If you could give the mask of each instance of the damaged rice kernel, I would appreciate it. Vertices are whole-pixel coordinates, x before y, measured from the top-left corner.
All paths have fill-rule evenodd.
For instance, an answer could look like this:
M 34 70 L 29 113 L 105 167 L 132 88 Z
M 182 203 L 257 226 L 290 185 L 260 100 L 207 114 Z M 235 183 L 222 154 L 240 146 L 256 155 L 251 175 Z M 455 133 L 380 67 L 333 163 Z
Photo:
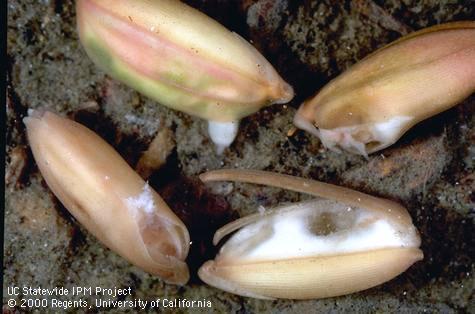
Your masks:
M 215 244 L 228 235 L 235 232 L 223 246 L 214 260 L 206 262 L 199 270 L 200 278 L 210 285 L 232 293 L 244 296 L 265 299 L 283 298 L 288 299 L 314 299 L 345 295 L 370 288 L 392 279 L 424 257 L 420 247 L 420 238 L 406 209 L 396 203 L 345 188 L 311 180 L 262 171 L 244 170 L 215 170 L 199 176 L 205 182 L 226 180 L 268 185 L 321 197 L 315 200 L 285 205 L 236 220 L 218 230 L 213 240 Z
M 319 137 L 325 147 L 337 151 L 341 149 L 364 156 L 392 145 L 410 128 L 421 121 L 450 108 L 475 92 L 475 21 L 467 21 L 444 24 L 430 27 L 408 35 L 378 50 L 353 66 L 328 84 L 312 98 L 303 103 L 294 118 L 294 125 Z
M 159 276 L 167 282 L 182 285 L 188 281 L 189 276 L 188 267 L 184 261 L 188 253 L 190 240 L 187 228 L 161 198 L 121 157 L 117 152 L 95 133 L 80 124 L 47 111 L 29 110 L 28 115 L 24 120 L 31 148 L 38 167 L 49 187 L 62 203 L 79 222 L 105 245 L 135 265 L 152 274 Z

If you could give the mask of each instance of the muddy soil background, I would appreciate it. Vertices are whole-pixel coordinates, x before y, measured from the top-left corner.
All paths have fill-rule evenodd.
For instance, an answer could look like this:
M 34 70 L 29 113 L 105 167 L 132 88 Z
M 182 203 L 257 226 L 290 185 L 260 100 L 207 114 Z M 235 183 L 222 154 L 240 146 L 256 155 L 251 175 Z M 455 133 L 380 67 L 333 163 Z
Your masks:
M 132 295 L 125 300 L 183 299 L 212 301 L 212 307 L 204 312 L 300 312 L 407 312 L 474 313 L 475 201 L 474 187 L 475 149 L 475 96 L 411 129 L 397 144 L 368 158 L 326 151 L 315 137 L 301 131 L 289 138 L 286 133 L 292 126 L 292 118 L 301 101 L 310 96 L 330 80 L 372 51 L 413 30 L 444 22 L 475 19 L 475 1 L 397 1 L 336 1 L 245 0 L 241 1 L 199 0 L 187 2 L 248 39 L 261 51 L 296 90 L 296 97 L 290 104 L 267 107 L 242 121 L 239 135 L 233 145 L 218 157 L 208 137 L 205 121 L 166 108 L 108 77 L 89 60 L 79 42 L 76 31 L 74 2 L 53 0 L 8 0 L 8 51 L 7 122 L 4 278 L 4 312 L 25 311 L 6 307 L 6 287 L 11 285 L 49 288 L 81 286 L 132 287 Z M 305 301 L 265 301 L 231 295 L 207 286 L 196 277 L 197 267 L 217 253 L 210 240 L 217 228 L 237 217 L 255 212 L 259 206 L 269 208 L 279 203 L 302 200 L 305 196 L 276 189 L 244 184 L 222 183 L 204 187 L 196 176 L 207 170 L 218 168 L 247 168 L 268 170 L 330 182 L 399 201 L 407 207 L 421 235 L 425 258 L 396 279 L 369 290 L 344 297 Z M 79 225 L 48 189 L 32 158 L 22 121 L 28 108 L 49 108 L 84 124 L 97 132 L 105 139 L 156 188 L 189 228 L 193 242 L 188 260 L 193 276 L 185 287 L 169 285 L 133 266 L 101 244 Z M 189 312 L 186 308 L 160 309 L 164 312 Z M 83 298 L 92 304 L 96 296 Z

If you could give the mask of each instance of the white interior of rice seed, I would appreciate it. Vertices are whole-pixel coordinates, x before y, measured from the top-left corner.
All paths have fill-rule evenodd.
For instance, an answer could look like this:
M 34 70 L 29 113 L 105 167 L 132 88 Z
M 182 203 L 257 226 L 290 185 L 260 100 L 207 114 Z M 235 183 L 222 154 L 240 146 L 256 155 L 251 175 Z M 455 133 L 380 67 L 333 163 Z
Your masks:
M 334 201 L 324 200 L 299 203 L 280 208 L 275 214 L 265 216 L 239 230 L 231 238 L 222 248 L 219 257 L 231 261 L 260 261 L 315 256 L 343 254 L 377 249 L 405 247 L 416 247 L 420 246 L 420 240 L 415 228 L 412 224 L 406 225 L 386 219 L 387 215 L 359 208 L 350 207 Z
M 373 134 L 377 134 L 376 139 L 381 142 L 386 142 L 394 140 L 397 135 L 400 134 L 401 130 L 405 128 L 405 127 L 413 118 L 409 116 L 396 116 L 386 121 L 373 124 Z
M 235 138 L 237 134 L 239 127 L 239 121 L 224 122 L 208 121 L 208 130 L 211 140 L 215 143 L 218 154 L 222 154 L 224 150 L 231 145 Z
M 407 125 L 412 119 L 412 117 L 406 116 L 396 116 L 386 121 L 377 123 L 371 123 L 352 126 L 329 129 L 319 129 L 319 137 L 326 148 L 333 149 L 339 147 L 347 151 L 364 155 L 384 148 L 392 144 L 401 136 Z M 361 134 L 366 134 L 366 138 L 362 138 Z

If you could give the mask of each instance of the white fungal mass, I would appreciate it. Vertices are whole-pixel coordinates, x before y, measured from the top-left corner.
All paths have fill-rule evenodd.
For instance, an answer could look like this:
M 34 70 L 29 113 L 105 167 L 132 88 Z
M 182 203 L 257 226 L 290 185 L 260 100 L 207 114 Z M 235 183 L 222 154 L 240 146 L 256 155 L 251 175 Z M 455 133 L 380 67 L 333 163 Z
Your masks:
M 142 193 L 134 197 L 130 197 L 126 198 L 127 205 L 133 216 L 137 215 L 137 211 L 141 210 L 148 214 L 152 214 L 156 210 L 150 186 L 146 183 L 143 188 Z
M 387 248 L 408 247 L 419 246 L 419 239 L 413 226 L 407 226 L 388 220 L 385 215 L 360 208 L 352 208 L 348 212 L 348 206 L 333 201 L 319 200 L 291 205 L 279 209 L 274 213 L 242 228 L 223 246 L 220 256 L 226 259 L 232 259 L 242 261 L 256 261 L 286 259 L 304 257 L 342 254 Z

